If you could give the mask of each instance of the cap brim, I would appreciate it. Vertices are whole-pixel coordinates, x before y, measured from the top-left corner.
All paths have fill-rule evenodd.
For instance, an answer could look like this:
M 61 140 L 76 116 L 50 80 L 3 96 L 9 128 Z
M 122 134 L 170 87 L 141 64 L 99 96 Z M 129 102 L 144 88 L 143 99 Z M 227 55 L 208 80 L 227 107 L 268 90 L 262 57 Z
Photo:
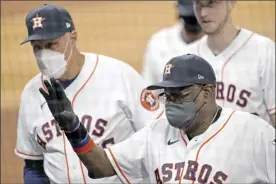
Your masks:
M 194 14 L 193 5 L 189 6 L 188 5 L 184 6 L 180 4 L 177 5 L 177 6 L 180 16 L 194 16 Z
M 26 43 L 30 41 L 45 40 L 54 40 L 60 37 L 66 33 L 62 32 L 58 32 L 56 33 L 52 33 L 47 35 L 35 34 L 34 34 L 30 36 L 25 40 L 21 43 L 19 44 L 21 45 Z
M 148 90 L 155 90 L 167 88 L 173 88 L 182 87 L 186 87 L 192 85 L 193 85 L 193 83 L 183 82 L 167 81 L 164 81 L 157 83 L 153 85 L 148 86 L 147 89 Z

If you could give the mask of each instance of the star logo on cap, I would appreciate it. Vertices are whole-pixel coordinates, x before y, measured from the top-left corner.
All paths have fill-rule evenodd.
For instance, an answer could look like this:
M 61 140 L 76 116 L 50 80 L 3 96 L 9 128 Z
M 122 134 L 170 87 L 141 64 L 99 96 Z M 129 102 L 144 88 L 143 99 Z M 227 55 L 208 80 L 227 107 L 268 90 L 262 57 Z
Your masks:
M 36 13 L 36 17 L 34 17 L 31 21 L 33 25 L 33 30 L 35 30 L 37 28 L 43 28 L 42 22 L 47 18 L 38 17 L 40 16 L 37 14 Z
M 168 64 L 165 66 L 164 75 L 166 74 L 170 74 L 171 72 L 171 70 L 174 66 L 172 64 Z

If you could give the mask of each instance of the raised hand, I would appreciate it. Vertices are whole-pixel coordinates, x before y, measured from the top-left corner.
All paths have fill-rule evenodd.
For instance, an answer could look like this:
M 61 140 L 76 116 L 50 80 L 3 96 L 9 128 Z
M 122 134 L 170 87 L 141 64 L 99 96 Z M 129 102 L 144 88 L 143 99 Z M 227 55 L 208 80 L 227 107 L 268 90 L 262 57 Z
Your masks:
M 61 129 L 65 131 L 66 132 L 71 132 L 75 130 L 79 125 L 79 120 L 76 114 L 74 113 L 70 100 L 68 99 L 60 82 L 53 78 L 50 78 L 51 85 L 47 79 L 43 81 L 47 89 L 48 93 L 42 88 L 39 89 L 40 93 L 42 94 L 46 101 L 51 112 L 55 119 L 58 123 Z

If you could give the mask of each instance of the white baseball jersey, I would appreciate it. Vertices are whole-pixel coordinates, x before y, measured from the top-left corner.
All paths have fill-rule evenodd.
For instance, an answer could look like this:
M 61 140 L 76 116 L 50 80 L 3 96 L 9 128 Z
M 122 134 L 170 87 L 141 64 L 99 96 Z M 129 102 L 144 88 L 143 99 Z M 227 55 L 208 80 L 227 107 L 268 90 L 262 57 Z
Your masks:
M 144 89 L 146 86 L 141 76 L 132 68 L 127 64 L 112 58 L 100 55 L 85 53 L 85 62 L 83 67 L 77 78 L 65 90 L 67 97 L 71 100 L 74 111 L 78 116 L 95 142 L 105 148 L 113 144 L 123 141 L 135 132 L 144 127 L 149 119 L 157 117 L 161 110 L 157 98 L 150 92 Z M 45 100 L 38 89 L 43 86 L 42 80 L 46 78 L 40 74 L 32 79 L 26 86 L 22 94 L 19 115 L 17 134 L 17 142 L 15 152 L 19 157 L 32 160 L 44 160 L 44 169 L 46 174 L 53 183 L 116 183 L 120 182 L 119 177 L 113 177 L 94 180 L 89 178 L 87 169 L 80 161 L 78 157 L 75 153 L 63 132 L 58 128 Z
M 214 69 L 217 80 L 217 91 L 216 95 L 217 99 L 217 103 L 221 106 L 232 108 L 249 112 L 260 116 L 267 121 L 271 122 L 269 115 L 275 113 L 275 42 L 266 37 L 257 34 L 245 29 L 241 29 L 241 31 L 228 47 L 218 55 L 214 55 L 209 48 L 207 44 L 207 35 L 197 42 L 189 46 L 189 53 L 192 53 L 202 57 L 210 63 Z
M 181 31 L 183 28 L 183 24 L 179 22 L 179 23 L 173 26 L 162 29 L 153 35 L 148 42 L 146 50 L 144 55 L 144 59 L 141 74 L 149 84 L 153 84 L 162 81 L 163 72 L 166 64 L 170 59 L 176 56 L 182 55 L 186 53 L 186 48 L 188 44 L 186 44 L 181 36 Z
M 191 184 L 196 183 L 221 184 L 224 183 L 263 183 L 275 183 L 275 129 L 261 118 L 243 111 L 236 111 L 227 108 L 223 108 L 220 117 L 202 134 L 197 136 L 190 140 L 187 137 L 181 130 L 170 126 L 165 117 L 163 116 L 154 122 L 133 135 L 131 138 L 110 147 L 105 150 L 117 174 L 124 183 L 138 183 L 145 177 L 150 177 L 150 183 L 187 183 Z

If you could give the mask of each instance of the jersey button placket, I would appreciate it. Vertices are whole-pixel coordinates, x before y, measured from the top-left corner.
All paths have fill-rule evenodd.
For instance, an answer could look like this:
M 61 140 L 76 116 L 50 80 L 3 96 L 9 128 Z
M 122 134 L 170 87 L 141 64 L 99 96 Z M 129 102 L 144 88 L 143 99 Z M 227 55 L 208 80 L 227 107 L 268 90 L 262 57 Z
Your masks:
M 200 138 L 196 137 L 194 138 L 188 142 L 187 147 L 188 150 L 195 149 L 193 148 L 198 147 L 199 144 L 200 146 L 200 141 L 201 143 Z

